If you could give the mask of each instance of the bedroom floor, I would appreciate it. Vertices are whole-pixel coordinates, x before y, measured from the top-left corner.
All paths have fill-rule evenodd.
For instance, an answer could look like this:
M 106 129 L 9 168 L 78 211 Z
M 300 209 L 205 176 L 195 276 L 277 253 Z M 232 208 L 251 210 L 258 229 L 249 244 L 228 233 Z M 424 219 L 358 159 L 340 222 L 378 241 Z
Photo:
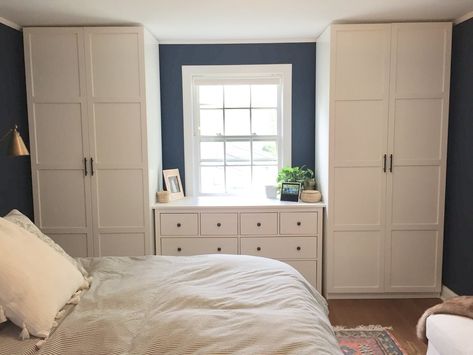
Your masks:
M 330 320 L 333 326 L 339 325 L 350 327 L 355 327 L 361 325 L 368 325 L 377 324 L 393 327 L 393 333 L 405 351 L 409 354 L 425 354 L 427 349 L 426 345 L 417 339 L 415 332 L 415 327 L 418 319 L 425 310 L 430 307 L 441 302 L 441 299 L 390 299 L 368 300 L 329 300 Z

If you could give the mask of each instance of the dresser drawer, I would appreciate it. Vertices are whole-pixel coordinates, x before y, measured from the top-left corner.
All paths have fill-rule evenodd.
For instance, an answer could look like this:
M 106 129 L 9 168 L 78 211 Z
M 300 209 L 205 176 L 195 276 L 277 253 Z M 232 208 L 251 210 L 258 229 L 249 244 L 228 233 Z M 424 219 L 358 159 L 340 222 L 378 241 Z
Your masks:
M 278 227 L 277 224 L 277 213 L 267 212 L 269 213 L 242 213 L 241 216 L 241 227 L 240 225 L 242 235 L 276 235 Z
M 267 237 L 265 238 L 241 238 L 241 254 L 248 255 L 252 255 L 278 259 L 308 259 L 317 257 L 317 237 Z
M 194 237 L 188 238 L 182 237 L 184 238 L 161 238 L 161 245 L 162 255 L 185 256 L 207 254 L 238 254 L 237 238 L 202 238 Z
M 237 223 L 238 221 L 238 217 L 236 213 L 201 213 L 201 235 L 237 235 L 238 231 Z
M 198 235 L 198 213 L 168 214 L 160 214 L 160 220 L 161 224 L 160 229 L 161 235 L 166 236 L 187 236 Z
M 290 265 L 294 268 L 315 288 L 317 288 L 317 262 L 315 261 L 297 260 L 284 260 L 284 262 Z
M 317 235 L 318 231 L 318 212 L 291 212 L 287 213 L 280 213 L 280 234 L 289 235 Z

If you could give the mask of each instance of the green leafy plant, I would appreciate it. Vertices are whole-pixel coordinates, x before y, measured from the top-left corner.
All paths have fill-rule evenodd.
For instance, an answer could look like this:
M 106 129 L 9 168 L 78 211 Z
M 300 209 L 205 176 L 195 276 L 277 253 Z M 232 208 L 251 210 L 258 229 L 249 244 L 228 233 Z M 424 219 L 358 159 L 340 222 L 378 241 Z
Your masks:
M 311 189 L 309 188 L 315 189 L 314 171 L 304 166 L 300 167 L 285 167 L 280 170 L 278 174 L 277 179 L 278 185 L 284 182 L 297 182 L 302 184 L 305 189 Z

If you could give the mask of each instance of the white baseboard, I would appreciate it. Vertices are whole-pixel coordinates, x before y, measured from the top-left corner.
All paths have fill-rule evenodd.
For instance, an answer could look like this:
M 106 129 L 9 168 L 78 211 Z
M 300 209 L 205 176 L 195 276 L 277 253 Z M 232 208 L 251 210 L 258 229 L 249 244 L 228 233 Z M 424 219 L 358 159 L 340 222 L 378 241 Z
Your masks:
M 441 298 L 441 294 L 437 292 L 431 293 L 406 292 L 404 293 L 342 293 L 332 293 L 324 294 L 324 297 L 329 300 L 334 299 L 395 299 L 418 298 Z
M 439 297 L 443 300 L 445 300 L 453 297 L 457 297 L 459 295 L 444 285 L 442 285 L 441 296 Z

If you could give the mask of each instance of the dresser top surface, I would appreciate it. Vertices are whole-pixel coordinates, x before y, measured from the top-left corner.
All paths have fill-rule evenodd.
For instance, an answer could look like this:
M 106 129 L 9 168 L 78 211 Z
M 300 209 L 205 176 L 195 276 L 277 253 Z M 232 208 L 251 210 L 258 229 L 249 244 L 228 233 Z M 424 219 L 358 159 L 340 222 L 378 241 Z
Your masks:
M 168 203 L 158 203 L 153 206 L 154 209 L 186 208 L 201 207 L 249 208 L 262 207 L 271 207 L 275 208 L 280 207 L 284 207 L 284 209 L 313 208 L 321 208 L 325 207 L 325 204 L 321 202 L 315 203 L 281 201 L 276 199 L 269 199 L 261 197 L 259 198 L 251 197 L 217 196 L 207 196 L 203 197 L 186 197 L 180 200 L 172 201 Z

